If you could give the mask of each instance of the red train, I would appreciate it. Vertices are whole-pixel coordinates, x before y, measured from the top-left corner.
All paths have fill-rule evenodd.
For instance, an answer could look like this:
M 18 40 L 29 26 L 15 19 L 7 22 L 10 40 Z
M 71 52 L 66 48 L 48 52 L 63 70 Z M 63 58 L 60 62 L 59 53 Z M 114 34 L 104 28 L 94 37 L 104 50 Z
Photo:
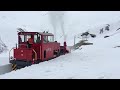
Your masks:
M 37 32 L 19 32 L 18 35 L 18 46 L 17 44 L 15 48 L 13 48 L 13 56 L 10 56 L 10 52 L 9 54 L 9 58 L 10 62 L 13 66 L 13 70 L 23 68 L 27 66 L 29 66 L 33 64 L 37 64 L 44 61 L 52 59 L 64 54 L 69 53 L 68 49 L 67 51 L 66 48 L 66 42 L 64 42 L 64 46 L 60 46 L 60 45 L 61 44 L 56 41 L 54 41 L 54 35 L 52 33 L 48 33 L 44 32 L 45 33 Z M 10 51 L 11 52 L 12 48 Z

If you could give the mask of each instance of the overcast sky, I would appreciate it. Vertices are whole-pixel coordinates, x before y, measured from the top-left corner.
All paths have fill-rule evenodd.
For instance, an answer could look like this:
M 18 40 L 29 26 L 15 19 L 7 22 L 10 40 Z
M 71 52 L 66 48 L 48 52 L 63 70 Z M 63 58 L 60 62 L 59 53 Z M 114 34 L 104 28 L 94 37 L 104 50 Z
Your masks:
M 95 25 L 99 25 L 108 23 L 115 22 L 120 20 L 120 11 L 66 11 L 65 16 L 65 27 L 66 31 L 71 30 L 73 29 L 72 25 L 73 26 L 77 28 L 84 29 L 93 27 Z M 0 11 L 0 24 L 4 22 L 5 22 L 4 25 L 7 26 L 6 24 L 10 23 L 9 24 L 12 26 L 18 27 L 19 26 L 27 25 L 28 27 L 33 28 L 37 30 L 38 29 L 51 29 L 52 27 L 50 23 L 48 12 L 49 11 Z M 0 25 L 3 26 L 3 25 L 4 24 Z
M 119 19 L 120 17 L 120 11 L 70 11 L 68 12 L 67 10 L 66 16 L 67 14 L 66 20 L 67 18 L 68 23 L 73 23 L 78 22 L 82 25 L 83 24 L 88 24 L 105 23 L 114 21 Z M 48 22 L 48 17 L 47 13 L 46 15 L 47 11 L 43 12 L 44 11 L 0 11 L 0 16 L 4 18 L 3 16 L 5 16 L 9 18 L 10 16 L 13 20 L 13 23 L 15 19 L 16 21 L 16 23 L 25 24 L 32 24 L 36 25 L 36 26 L 41 24 L 44 23 Z

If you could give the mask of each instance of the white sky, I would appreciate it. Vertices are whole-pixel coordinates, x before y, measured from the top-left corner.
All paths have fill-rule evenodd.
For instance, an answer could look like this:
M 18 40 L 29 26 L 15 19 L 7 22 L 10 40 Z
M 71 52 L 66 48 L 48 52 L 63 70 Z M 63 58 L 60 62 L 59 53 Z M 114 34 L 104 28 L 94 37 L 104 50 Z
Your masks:
M 68 23 L 67 21 L 67 24 L 78 23 L 81 25 L 86 25 L 86 23 L 89 27 L 89 25 L 98 24 L 110 22 L 118 20 L 119 17 L 120 19 L 120 11 L 67 11 L 67 15 L 69 15 L 64 19 L 67 19 Z M 14 21 L 11 22 L 14 22 L 18 24 L 26 24 L 35 25 L 37 27 L 41 25 L 42 24 L 46 25 L 50 22 L 48 22 L 48 18 L 46 14 L 48 12 L 46 11 L 0 11 L 0 17 L 6 16 L 7 17 L 12 17 L 10 18 Z

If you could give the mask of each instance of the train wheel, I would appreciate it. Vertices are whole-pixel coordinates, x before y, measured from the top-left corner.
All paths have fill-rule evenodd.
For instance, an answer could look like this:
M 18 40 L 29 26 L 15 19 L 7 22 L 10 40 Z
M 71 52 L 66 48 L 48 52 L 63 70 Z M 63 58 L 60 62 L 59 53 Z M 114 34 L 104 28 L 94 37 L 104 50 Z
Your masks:
M 24 66 L 18 65 L 17 65 L 16 69 L 19 69 L 24 68 Z
M 60 52 L 58 51 L 56 56 L 59 57 L 60 56 Z
M 12 70 L 14 71 L 15 70 L 16 72 L 17 68 L 16 69 L 17 65 L 16 64 L 12 64 Z

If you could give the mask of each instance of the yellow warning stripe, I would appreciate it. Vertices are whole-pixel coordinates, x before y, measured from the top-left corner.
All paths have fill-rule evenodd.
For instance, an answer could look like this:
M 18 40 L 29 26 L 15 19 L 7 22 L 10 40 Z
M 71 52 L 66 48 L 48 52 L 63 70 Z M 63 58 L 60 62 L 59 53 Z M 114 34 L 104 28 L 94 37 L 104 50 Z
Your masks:
M 18 65 L 14 64 L 16 65 L 12 64 L 12 70 L 16 70 L 16 66 Z

